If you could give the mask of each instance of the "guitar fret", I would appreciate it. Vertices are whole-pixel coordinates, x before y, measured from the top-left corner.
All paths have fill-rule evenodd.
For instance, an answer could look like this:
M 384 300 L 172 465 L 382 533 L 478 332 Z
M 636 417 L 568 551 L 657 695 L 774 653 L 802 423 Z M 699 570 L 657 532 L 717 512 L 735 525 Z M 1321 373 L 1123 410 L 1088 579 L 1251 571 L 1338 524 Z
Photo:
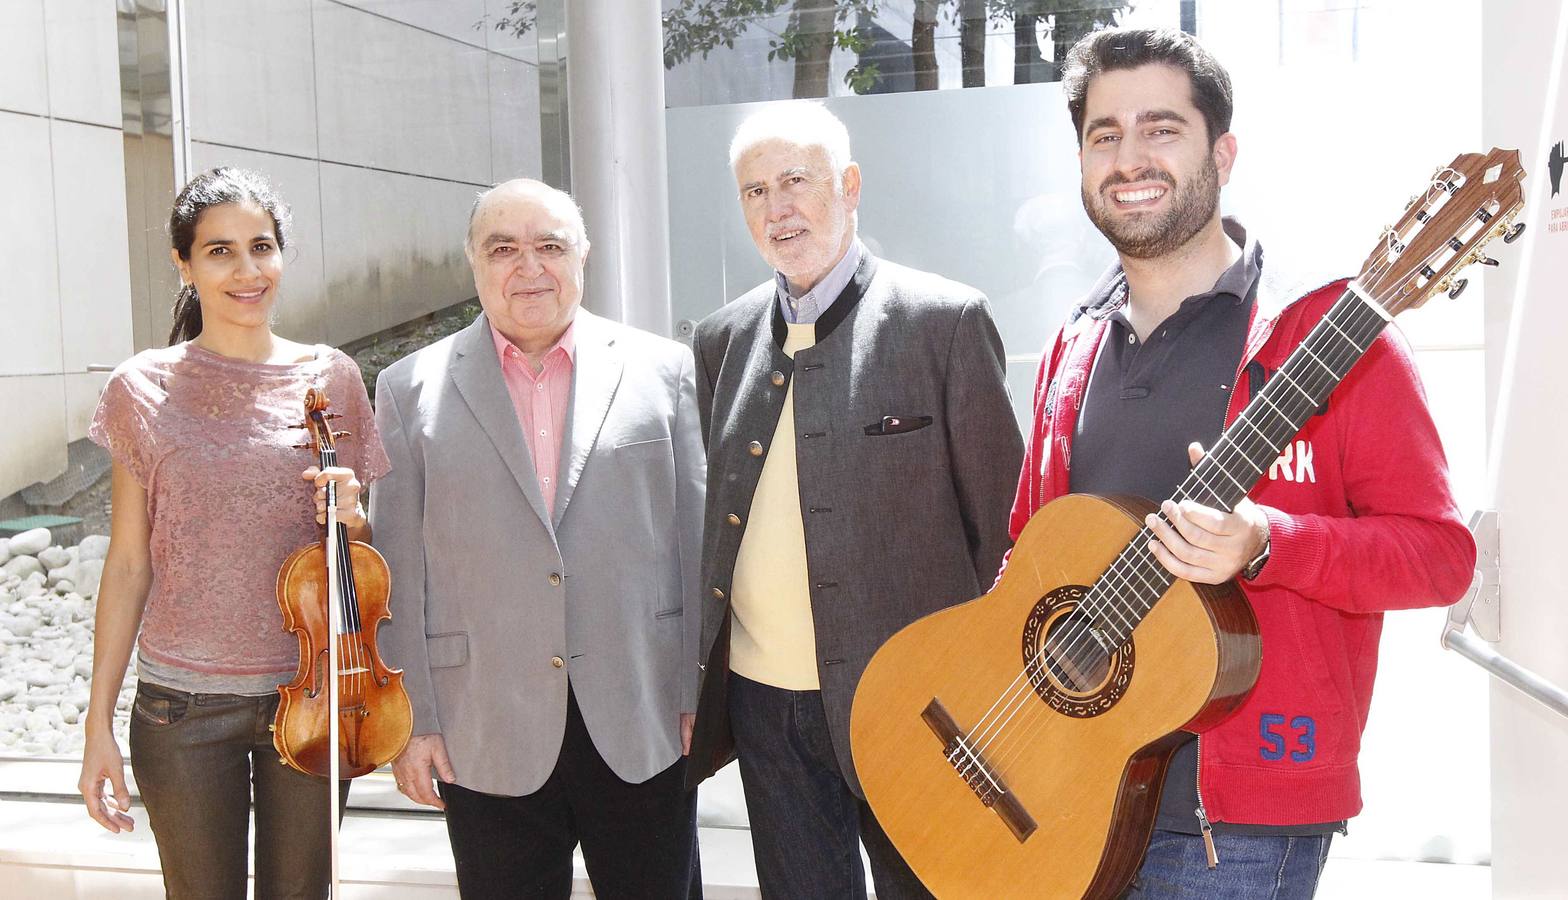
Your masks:
M 1248 488 L 1244 486 L 1231 475 L 1225 467 L 1217 462 L 1218 467 L 1228 480 L 1244 495 L 1247 493 Z
M 1295 424 L 1290 416 L 1281 411 L 1268 397 L 1266 392 L 1258 395 L 1259 400 L 1270 409 L 1283 421 L 1294 429 Z M 1278 447 L 1283 445 L 1275 445 L 1271 440 L 1268 444 L 1278 452 Z
M 1277 455 L 1280 451 L 1281 445 L 1274 444 L 1267 434 L 1263 432 L 1255 425 L 1250 420 L 1244 412 L 1235 421 L 1244 424 L 1260 437 L 1269 448 Z
M 1337 382 L 1343 376 L 1322 361 L 1312 350 L 1308 344 L 1305 342 L 1299 346 L 1302 351 L 1328 373 L 1333 380 Z
M 1358 353 L 1365 353 L 1365 348 L 1351 338 L 1332 321 L 1332 312 L 1322 320 L 1324 324 L 1331 328 L 1340 335 L 1343 339 L 1354 347 Z
M 1230 506 L 1220 494 L 1211 487 L 1203 477 L 1196 467 L 1190 473 L 1189 478 L 1197 480 L 1198 484 L 1202 486 L 1218 503 L 1226 512 L 1230 512 Z
M 1304 389 L 1293 379 L 1289 375 L 1287 371 L 1288 365 L 1275 372 L 1277 376 L 1282 378 L 1308 401 L 1310 405 L 1315 406 L 1320 402 Z

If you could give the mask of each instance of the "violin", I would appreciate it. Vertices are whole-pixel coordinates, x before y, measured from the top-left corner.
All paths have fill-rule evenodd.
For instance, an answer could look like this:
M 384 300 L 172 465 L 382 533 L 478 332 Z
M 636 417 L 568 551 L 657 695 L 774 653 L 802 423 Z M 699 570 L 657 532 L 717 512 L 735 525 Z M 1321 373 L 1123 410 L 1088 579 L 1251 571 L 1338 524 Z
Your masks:
M 336 515 L 336 483 L 327 482 L 327 520 L 322 541 L 299 548 L 285 560 L 278 575 L 277 595 L 286 629 L 298 635 L 300 664 L 293 682 L 278 687 L 281 697 L 272 730 L 280 761 L 304 773 L 329 778 L 333 786 L 332 810 L 337 810 L 337 781 L 365 775 L 399 755 L 412 733 L 412 708 L 402 683 L 402 671 L 388 668 L 377 651 L 377 633 L 381 622 L 388 620 L 389 570 L 384 558 L 368 544 L 349 540 Z M 340 416 L 326 412 L 328 401 L 323 391 L 311 387 L 305 397 L 306 427 L 312 440 L 301 447 L 315 451 L 322 469 L 338 465 L 334 440 L 347 432 L 333 433 L 326 421 Z

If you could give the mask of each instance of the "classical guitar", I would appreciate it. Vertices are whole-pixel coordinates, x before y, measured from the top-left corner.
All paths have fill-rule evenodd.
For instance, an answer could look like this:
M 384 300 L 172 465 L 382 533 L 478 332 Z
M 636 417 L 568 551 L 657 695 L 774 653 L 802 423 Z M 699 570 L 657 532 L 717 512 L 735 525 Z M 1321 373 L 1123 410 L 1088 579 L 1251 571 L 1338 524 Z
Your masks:
M 1117 897 L 1135 874 L 1151 835 L 1166 767 L 1183 731 L 1202 732 L 1238 709 L 1258 677 L 1262 650 L 1255 616 L 1234 582 L 1212 587 L 1175 579 L 1151 556 L 1144 516 L 1158 507 L 1143 499 L 1068 495 L 1043 507 L 1025 526 L 999 584 L 981 598 L 926 616 L 896 634 L 872 659 L 856 691 L 851 720 L 852 751 L 859 778 L 878 820 L 921 880 L 939 897 Z M 1228 510 L 1242 499 L 1395 315 L 1444 290 L 1456 297 L 1466 284 L 1456 273 L 1473 263 L 1496 264 L 1481 249 L 1496 236 L 1510 243 L 1524 227 L 1513 223 L 1523 204 L 1518 152 L 1462 154 L 1437 172 L 1396 223 L 1385 230 L 1356 279 L 1195 467 L 1173 497 Z

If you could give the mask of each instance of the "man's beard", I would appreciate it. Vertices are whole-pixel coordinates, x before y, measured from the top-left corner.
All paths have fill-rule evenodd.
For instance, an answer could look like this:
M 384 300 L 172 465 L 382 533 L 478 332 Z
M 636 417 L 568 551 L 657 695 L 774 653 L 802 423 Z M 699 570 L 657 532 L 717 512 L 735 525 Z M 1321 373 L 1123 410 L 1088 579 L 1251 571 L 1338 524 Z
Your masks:
M 1147 170 L 1130 179 L 1114 176 L 1102 183 L 1099 194 L 1090 194 L 1086 187 L 1081 191 L 1084 208 L 1091 221 L 1122 256 L 1138 259 L 1151 259 L 1168 255 L 1184 246 L 1211 221 L 1218 207 L 1219 196 L 1217 168 L 1211 156 L 1194 178 L 1182 187 L 1168 173 L 1158 170 Z M 1116 185 L 1157 179 L 1171 186 L 1172 196 L 1166 212 L 1158 216 L 1143 215 L 1131 220 L 1118 218 L 1111 212 L 1109 190 Z

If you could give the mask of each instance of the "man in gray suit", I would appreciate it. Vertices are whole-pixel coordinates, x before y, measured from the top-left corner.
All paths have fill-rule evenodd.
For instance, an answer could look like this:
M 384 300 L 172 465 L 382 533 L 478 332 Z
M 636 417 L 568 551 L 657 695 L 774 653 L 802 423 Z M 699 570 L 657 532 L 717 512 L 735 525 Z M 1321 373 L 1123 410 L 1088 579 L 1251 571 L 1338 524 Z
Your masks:
M 683 779 L 696 695 L 703 467 L 691 355 L 683 346 L 579 310 L 587 242 L 580 212 L 569 196 L 538 182 L 518 179 L 484 192 L 474 206 L 466 247 L 483 313 L 471 326 L 390 366 L 378 378 L 375 412 L 394 470 L 376 485 L 371 514 L 376 541 L 392 572 L 391 621 L 380 637 L 389 663 L 402 667 L 414 711 L 414 736 L 393 767 L 400 790 L 416 802 L 445 809 L 460 890 L 465 897 L 567 897 L 571 891 L 573 847 L 579 843 L 598 897 L 673 898 L 701 895 L 695 850 L 695 796 Z
M 883 833 L 861 795 L 849 748 L 849 717 L 855 687 L 871 656 L 892 633 L 924 614 L 977 596 L 991 585 L 1008 542 L 1007 520 L 1023 448 L 1004 385 L 1004 350 L 982 295 L 963 285 L 873 257 L 855 236 L 861 178 L 843 125 L 818 104 L 794 103 L 768 108 L 740 126 L 730 154 L 750 235 L 777 275 L 700 323 L 696 338 L 697 388 L 710 464 L 703 563 L 705 668 L 690 773 L 694 784 L 738 754 L 763 896 L 840 898 L 866 895 L 856 838 L 866 843 L 878 898 L 928 896 Z

